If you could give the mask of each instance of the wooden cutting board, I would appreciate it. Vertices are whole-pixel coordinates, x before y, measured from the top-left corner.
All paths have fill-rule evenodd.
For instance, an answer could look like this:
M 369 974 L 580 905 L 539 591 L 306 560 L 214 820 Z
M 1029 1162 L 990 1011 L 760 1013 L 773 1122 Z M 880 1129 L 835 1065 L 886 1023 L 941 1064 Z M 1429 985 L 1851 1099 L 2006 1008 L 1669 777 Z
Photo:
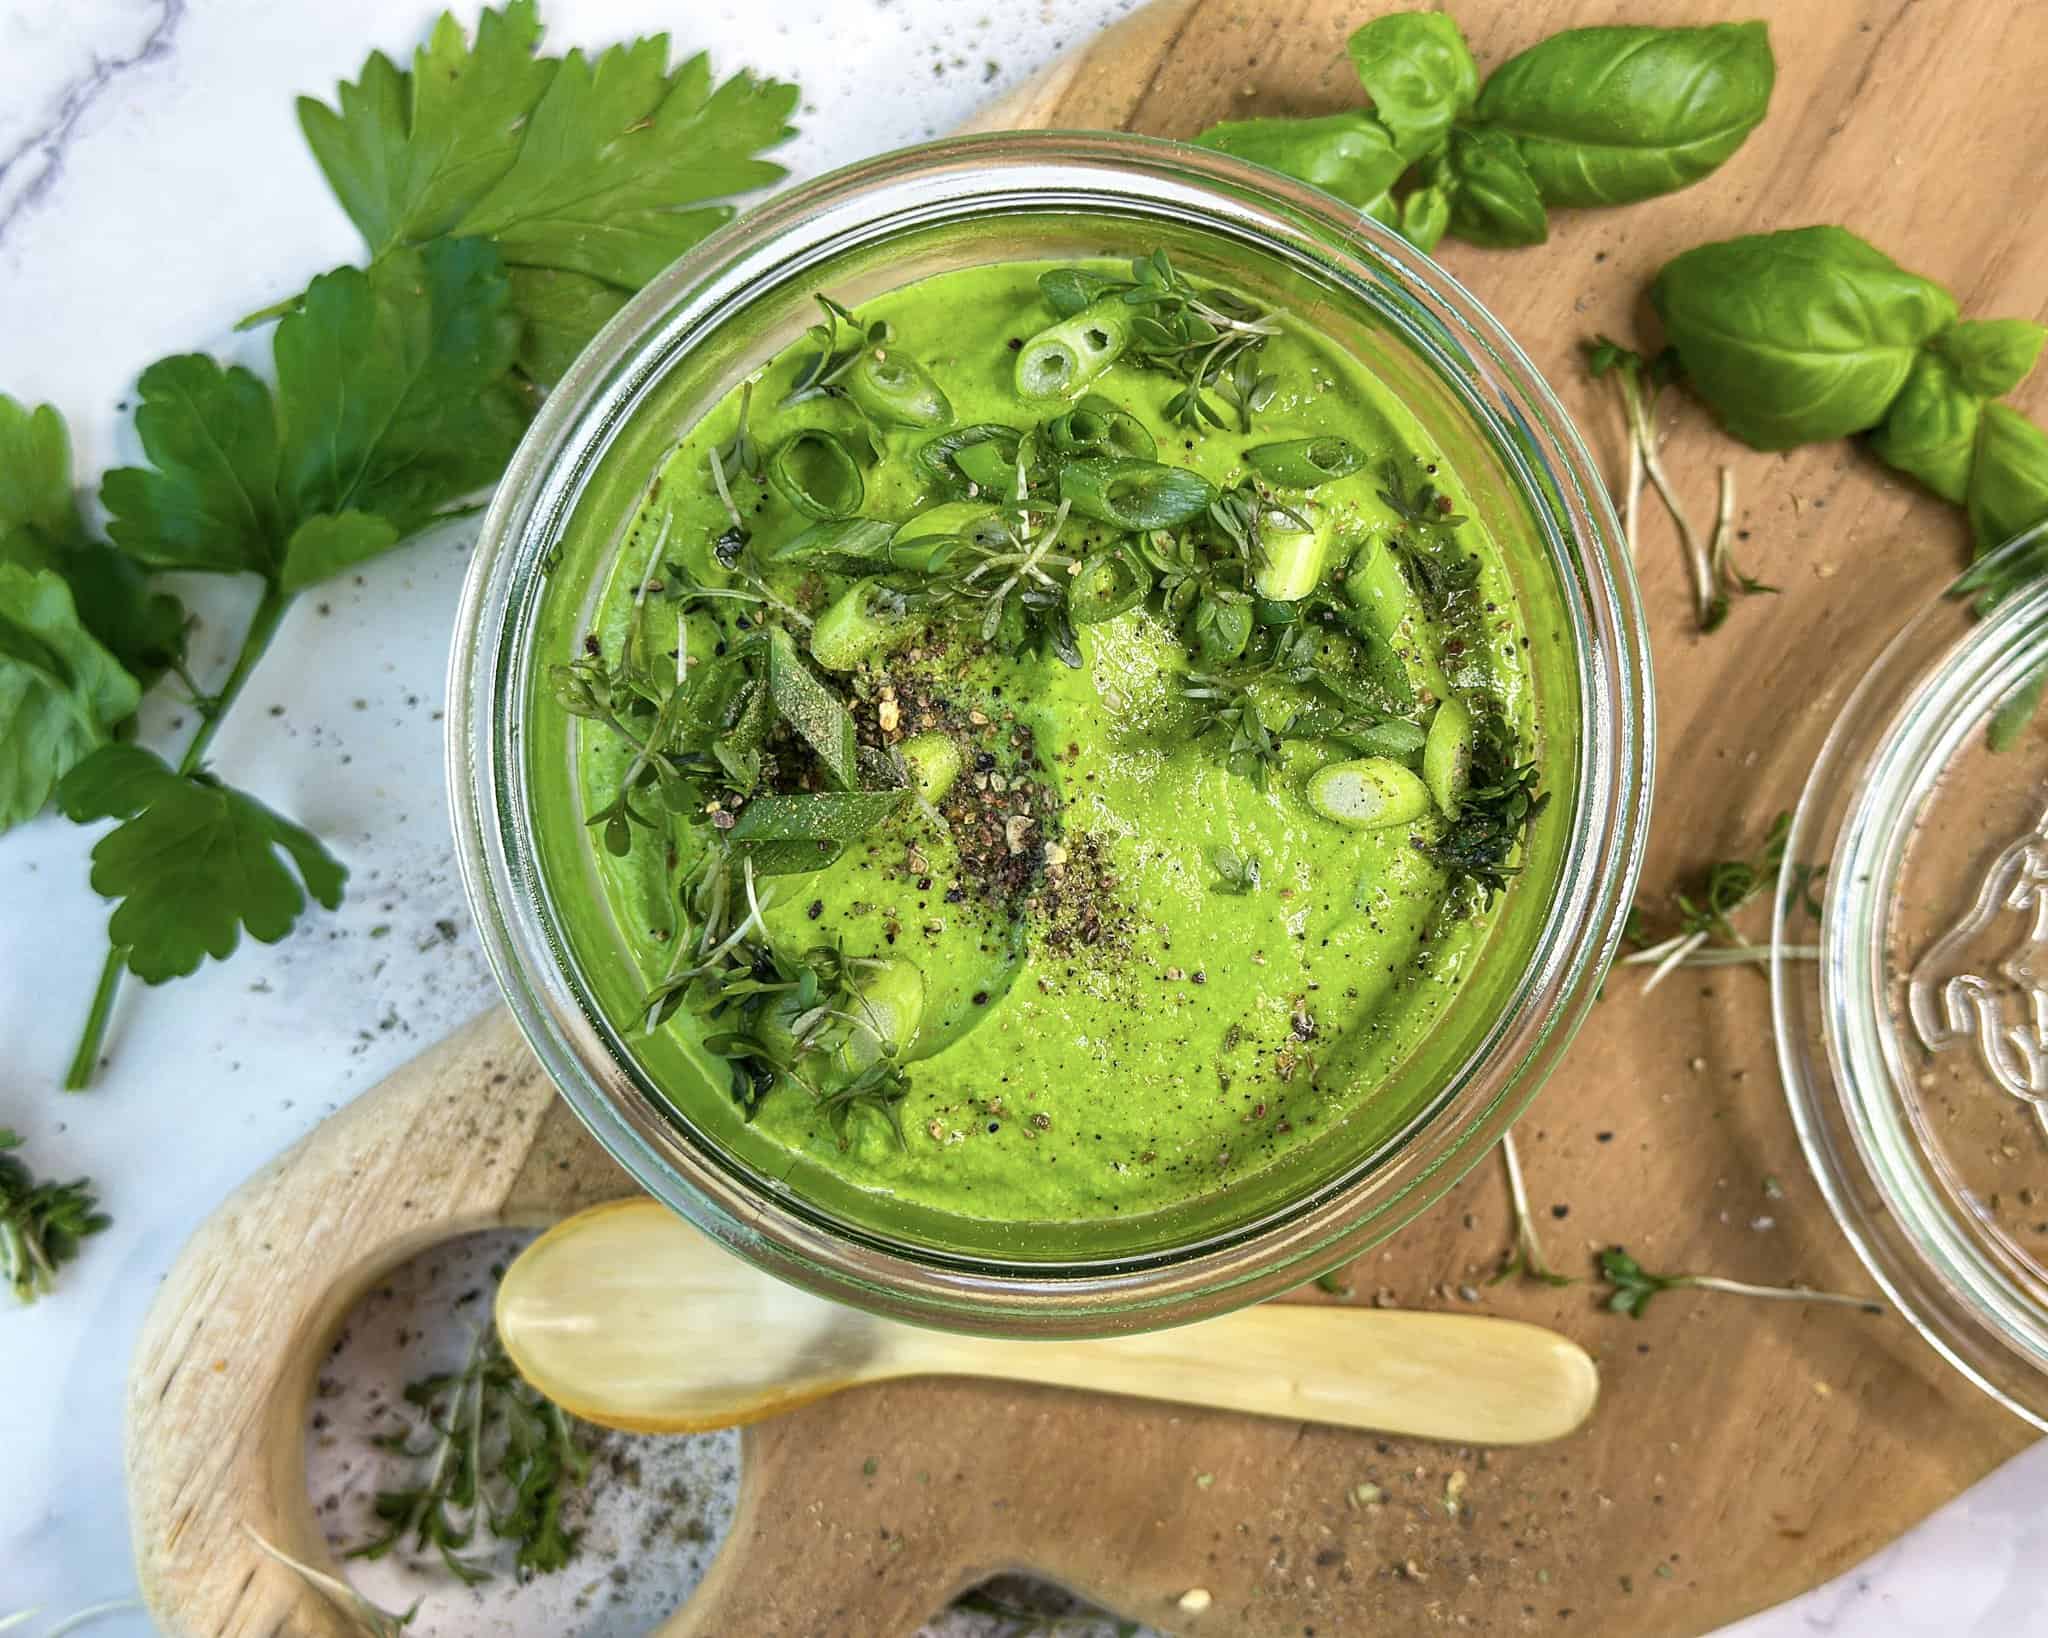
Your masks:
M 1450 1629 L 1695 1634 L 1806 1589 L 1866 1556 L 2028 1443 L 2029 1432 L 1954 1374 L 1897 1319 L 1673 1293 L 1639 1323 L 1599 1312 L 1585 1288 L 1480 1287 L 1480 1307 L 1560 1327 L 1601 1357 L 1605 1399 L 1589 1431 L 1557 1447 L 1488 1454 L 1042 1391 L 934 1381 L 864 1389 L 747 1431 L 741 1510 L 713 1574 L 673 1629 L 728 1638 L 893 1637 L 992 1570 L 1026 1567 L 1170 1631 L 1300 1637 Z M 502 1014 L 492 1014 L 333 1119 L 224 1206 L 168 1280 L 134 1369 L 128 1456 L 143 1582 L 167 1631 L 250 1634 L 347 1631 L 254 1554 L 241 1521 L 266 1520 L 289 1551 L 324 1560 L 298 1457 L 310 1368 L 358 1291 L 420 1245 L 485 1223 L 545 1221 L 629 1187 L 545 1085 Z M 1618 413 L 1576 367 L 1581 337 L 1638 334 L 1646 279 L 1677 250 L 1746 230 L 1839 221 L 1952 288 L 1974 316 L 2048 314 L 2048 214 L 2034 208 L 2048 164 L 2048 31 L 2034 5 L 1788 0 L 1766 7 L 1781 70 L 1770 119 L 1714 178 L 1672 198 L 1613 211 L 1555 214 L 1548 245 L 1502 253 L 1447 242 L 1441 258 L 1519 337 L 1607 458 L 1618 459 Z M 1960 518 L 1844 443 L 1770 457 L 1736 447 L 1681 405 L 1668 459 L 1705 519 L 1717 461 L 1739 478 L 1744 565 L 1784 591 L 1743 603 L 1714 638 L 1694 636 L 1676 544 L 1653 517 L 1641 553 L 1662 712 L 1657 818 L 1645 888 L 1652 896 L 1708 858 L 1749 849 L 1800 784 L 1841 699 L 1885 638 L 1950 576 L 1967 549 Z M 1740 971 L 1682 976 L 1647 999 L 1618 975 L 1562 1071 L 1517 1130 L 1552 1257 L 1581 1272 L 1595 1243 L 1625 1242 L 1650 1266 L 1861 1289 L 1867 1282 L 1807 1175 L 1775 1079 L 1765 981 Z M 1067 61 L 988 122 L 1189 135 L 1222 116 L 1323 112 L 1359 101 L 1341 46 L 1371 0 L 1159 0 Z M 1352 1300 L 1459 1308 L 1506 1243 L 1505 1195 L 1490 1163 L 1390 1246 L 1352 1267 Z M 1586 23 L 1741 18 L 1760 7 L 1728 0 L 1656 8 L 1610 0 L 1457 0 L 1482 70 L 1556 29 Z M 2048 377 L 2019 394 L 2036 416 L 2048 410 Z M 1198 1586 L 1211 1600 L 1199 1618 L 1177 1607 Z

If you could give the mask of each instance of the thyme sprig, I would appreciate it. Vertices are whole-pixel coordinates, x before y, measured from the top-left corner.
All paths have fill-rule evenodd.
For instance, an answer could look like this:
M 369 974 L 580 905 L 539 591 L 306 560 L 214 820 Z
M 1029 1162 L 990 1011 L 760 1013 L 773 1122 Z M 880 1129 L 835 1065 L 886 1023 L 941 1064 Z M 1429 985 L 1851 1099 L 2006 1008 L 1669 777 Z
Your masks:
M 966 612 L 980 640 L 1011 653 L 1037 642 L 1071 668 L 1084 664 L 1067 596 L 1068 585 L 1081 560 L 1061 539 L 1071 510 L 1067 500 L 1051 507 L 1034 497 L 1032 470 L 1035 440 L 1027 436 L 1018 449 L 1013 490 L 1000 510 L 1001 532 L 993 539 L 977 534 L 965 536 L 945 561 L 944 570 L 919 594 L 939 610 Z
M 1475 714 L 1476 738 L 1472 753 L 1471 782 L 1455 817 L 1424 851 L 1451 874 L 1453 882 L 1469 882 L 1487 907 L 1519 869 L 1506 863 L 1548 801 L 1548 794 L 1539 791 L 1540 772 L 1534 760 L 1518 761 L 1519 745 L 1512 728 L 1496 709 L 1479 709 Z
M 376 1494 L 373 1508 L 385 1532 L 348 1552 L 347 1557 L 378 1560 L 400 1549 L 436 1557 L 458 1580 L 472 1585 L 491 1578 L 491 1570 L 475 1548 L 480 1529 L 516 1544 L 516 1568 L 535 1574 L 565 1569 L 575 1555 L 579 1535 L 563 1523 L 564 1507 L 589 1478 L 590 1458 L 564 1411 L 523 1383 L 492 1327 L 478 1333 L 461 1370 L 418 1379 L 405 1387 L 404 1400 L 421 1412 L 419 1425 L 376 1439 L 376 1445 L 423 1463 L 415 1484 Z
M 9 1152 L 20 1147 L 23 1141 L 12 1129 L 0 1128 L 0 1269 L 18 1302 L 27 1304 L 52 1291 L 60 1268 L 78 1255 L 84 1240 L 110 1226 L 111 1218 L 98 1211 L 93 1183 L 83 1178 L 64 1183 L 39 1182 L 21 1159 Z
M 1198 741 L 1214 737 L 1222 741 L 1224 765 L 1237 776 L 1247 778 L 1262 792 L 1269 787 L 1271 771 L 1281 757 L 1281 737 L 1266 723 L 1249 683 L 1221 673 L 1190 671 L 1185 678 L 1181 693 L 1196 708 L 1197 718 L 1190 737 Z
M 1263 343 L 1282 332 L 1266 308 L 1231 291 L 1193 283 L 1179 272 L 1163 248 L 1133 260 L 1129 278 L 1122 279 L 1082 269 L 1063 270 L 1064 283 L 1051 288 L 1064 294 L 1063 310 L 1069 312 L 1112 293 L 1145 312 L 1133 318 L 1131 361 L 1172 376 L 1183 384 L 1164 407 L 1169 421 L 1194 431 L 1225 427 L 1231 420 L 1213 399 L 1222 398 L 1243 433 L 1251 430 L 1254 416 L 1271 403 L 1279 385 L 1277 377 L 1258 369 Z

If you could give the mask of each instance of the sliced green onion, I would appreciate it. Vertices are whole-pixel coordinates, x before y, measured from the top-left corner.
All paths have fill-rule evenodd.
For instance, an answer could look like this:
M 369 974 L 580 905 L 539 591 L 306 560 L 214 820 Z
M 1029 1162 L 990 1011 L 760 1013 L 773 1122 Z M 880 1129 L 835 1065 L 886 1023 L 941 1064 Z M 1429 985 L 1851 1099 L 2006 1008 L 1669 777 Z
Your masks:
M 779 562 L 805 559 L 866 561 L 880 558 L 898 531 L 896 526 L 886 521 L 861 518 L 846 518 L 818 522 L 764 554 L 769 561 Z
M 809 638 L 812 657 L 826 671 L 849 672 L 870 656 L 885 651 L 916 633 L 922 624 L 904 608 L 900 595 L 868 578 L 853 584 L 818 616 Z
M 1261 597 L 1278 602 L 1294 602 L 1312 595 L 1321 580 L 1334 523 L 1329 515 L 1310 509 L 1305 511 L 1310 528 L 1293 527 L 1283 514 L 1269 510 L 1264 513 L 1258 538 L 1259 554 L 1254 570 L 1254 588 Z
M 1045 438 L 1056 455 L 1100 455 L 1151 460 L 1157 455 L 1157 445 L 1151 434 L 1139 420 L 1107 398 L 1090 393 L 1078 405 L 1045 423 Z
M 958 744 L 947 734 L 934 730 L 913 735 L 903 740 L 898 748 L 910 774 L 912 786 L 920 800 L 927 805 L 937 804 L 949 791 L 963 768 L 963 754 Z
M 978 489 L 986 493 L 1008 494 L 1015 484 L 1016 458 L 1014 449 L 1006 453 L 995 440 L 964 446 L 955 457 L 955 464 L 963 475 Z
M 1446 817 L 1456 817 L 1470 788 L 1473 756 L 1477 740 L 1477 723 L 1469 708 L 1454 695 L 1444 700 L 1429 726 L 1423 748 L 1422 779 Z
M 1069 613 L 1077 626 L 1115 618 L 1144 602 L 1154 581 L 1150 570 L 1127 544 L 1120 543 L 1085 559 L 1070 582 L 1067 594 Z
M 1106 296 L 1028 339 L 1017 356 L 1014 371 L 1015 390 L 1027 399 L 1069 398 L 1109 368 L 1129 344 L 1134 309 L 1119 296 Z
M 1364 464 L 1364 456 L 1357 446 L 1342 437 L 1326 436 L 1266 444 L 1244 450 L 1245 463 L 1269 482 L 1284 488 L 1309 489 L 1359 470 Z
M 820 429 L 806 429 L 785 440 L 770 458 L 767 470 L 771 483 L 795 509 L 812 518 L 823 520 L 849 519 L 860 510 L 866 488 L 858 464 L 837 437 Z
M 1327 765 L 1310 777 L 1305 795 L 1310 806 L 1324 817 L 1353 828 L 1374 829 L 1412 823 L 1431 811 L 1431 795 L 1423 780 L 1399 762 L 1378 756 Z
M 1216 491 L 1204 478 L 1186 469 L 1137 459 L 1093 459 L 1067 463 L 1059 473 L 1060 496 L 1076 513 L 1132 531 L 1174 527 L 1201 515 L 1216 498 Z
M 927 574 L 936 573 L 954 553 L 970 542 L 994 549 L 1007 538 L 998 514 L 983 501 L 953 501 L 925 510 L 896 528 L 884 555 L 893 566 Z
M 934 428 L 949 425 L 954 417 L 950 401 L 931 374 L 922 365 L 898 349 L 870 347 L 863 352 L 842 383 L 849 398 L 870 417 L 888 424 L 917 428 Z
M 960 469 L 959 458 L 962 451 L 984 444 L 992 445 L 1005 466 L 1013 471 L 1022 434 L 1015 429 L 1001 424 L 983 423 L 954 429 L 925 442 L 916 449 L 913 461 L 921 477 L 943 493 L 964 497 L 972 480 Z

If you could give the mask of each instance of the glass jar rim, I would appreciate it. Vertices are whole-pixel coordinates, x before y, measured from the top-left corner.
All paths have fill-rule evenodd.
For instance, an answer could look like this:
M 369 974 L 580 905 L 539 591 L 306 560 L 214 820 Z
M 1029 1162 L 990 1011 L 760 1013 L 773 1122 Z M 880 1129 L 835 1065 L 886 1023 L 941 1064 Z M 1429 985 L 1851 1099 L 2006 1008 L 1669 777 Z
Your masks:
M 2048 1431 L 2048 1303 L 2038 1272 L 2019 1269 L 1953 1197 L 1954 1185 L 1920 1134 L 1925 1117 L 1893 990 L 1915 963 L 1895 945 L 1892 920 L 1913 845 L 1928 830 L 1950 767 L 1983 730 L 1988 702 L 2011 699 L 2048 664 L 2048 581 L 2037 574 L 2048 538 L 2045 524 L 2015 538 L 1956 578 L 1889 641 L 1851 692 L 1816 759 L 1788 831 L 1774 912 L 1771 971 L 1776 1049 L 1788 1103 L 1810 1169 L 1863 1266 L 1923 1339 L 1969 1379 L 2023 1419 Z M 1802 861 L 1827 861 L 1828 879 L 1816 960 L 1795 959 Z M 1979 596 L 2020 566 L 2036 571 L 2032 580 L 1986 607 Z
M 1612 957 L 1640 868 L 1646 835 L 1654 730 L 1647 641 L 1632 571 L 1600 472 L 1560 404 L 1514 342 L 1466 290 L 1403 240 L 1313 189 L 1206 149 L 1121 134 L 1009 133 L 954 138 L 870 159 L 785 192 L 707 239 L 637 295 L 570 369 L 542 409 L 489 508 L 458 618 L 449 689 L 448 768 L 462 874 L 488 959 L 527 1041 L 590 1131 L 649 1192 L 766 1270 L 827 1295 L 923 1324 L 1035 1335 L 1085 1335 L 1191 1319 L 1283 1290 L 1359 1252 L 1437 1199 L 1512 1124 L 1568 1042 Z M 1255 235 L 1361 297 L 1398 304 L 1406 343 L 1425 353 L 1510 461 L 1552 556 L 1579 672 L 1577 778 L 1559 882 L 1520 986 L 1485 1041 L 1385 1157 L 1240 1232 L 1149 1257 L 1004 1268 L 881 1244 L 746 1182 L 687 1143 L 601 1052 L 590 1020 L 553 979 L 548 932 L 534 912 L 540 882 L 520 838 L 517 704 L 533 609 L 519 593 L 591 466 L 678 356 L 716 330 L 720 315 L 752 281 L 826 258 L 855 234 L 884 234 L 972 213 L 1142 206 L 1205 227 Z

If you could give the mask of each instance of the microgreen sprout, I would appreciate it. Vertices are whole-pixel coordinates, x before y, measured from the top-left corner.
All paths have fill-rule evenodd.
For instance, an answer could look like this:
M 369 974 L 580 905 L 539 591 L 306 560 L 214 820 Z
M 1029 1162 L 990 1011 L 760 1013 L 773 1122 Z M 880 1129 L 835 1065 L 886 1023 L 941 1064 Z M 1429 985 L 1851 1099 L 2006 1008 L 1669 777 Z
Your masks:
M 1796 1287 L 1765 1286 L 1708 1275 L 1689 1273 L 1661 1275 L 1648 1272 L 1623 1248 L 1611 1247 L 1598 1254 L 1599 1271 L 1610 1290 L 1604 1305 L 1610 1311 L 1639 1319 L 1656 1294 L 1674 1289 L 1696 1289 L 1767 1300 L 1820 1303 L 1852 1307 L 1872 1315 L 1885 1313 L 1884 1304 L 1867 1297 Z

